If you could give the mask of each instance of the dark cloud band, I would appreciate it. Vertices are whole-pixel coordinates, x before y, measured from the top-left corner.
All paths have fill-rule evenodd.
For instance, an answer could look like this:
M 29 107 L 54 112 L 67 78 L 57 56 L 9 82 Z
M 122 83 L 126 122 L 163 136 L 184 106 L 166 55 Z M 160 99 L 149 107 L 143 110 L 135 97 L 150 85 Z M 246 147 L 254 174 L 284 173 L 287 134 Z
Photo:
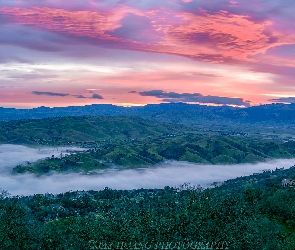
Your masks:
M 87 98 L 94 99 L 104 99 L 101 95 L 97 94 L 93 94 L 91 97 L 87 97 L 83 95 L 72 95 L 65 93 L 48 92 L 34 91 L 30 92 L 35 95 L 39 95 L 52 96 L 62 97 L 71 96 L 81 99 Z
M 57 96 L 62 97 L 69 96 L 69 94 L 64 93 L 48 92 L 34 91 L 30 92 L 35 95 L 40 95 L 53 96 Z
M 295 97 L 284 97 L 282 98 L 270 99 L 269 101 L 273 102 L 282 103 L 295 103 Z
M 204 103 L 208 104 L 209 103 L 223 105 L 229 105 L 246 106 L 250 106 L 250 105 L 249 101 L 245 101 L 241 98 L 228 97 L 214 96 L 209 95 L 207 96 L 203 96 L 202 94 L 198 93 L 182 93 L 170 92 L 166 92 L 162 90 L 152 90 L 150 91 L 146 91 L 140 92 L 138 93 L 142 96 L 153 96 L 159 98 L 161 98 L 163 102 L 184 102 L 188 103 L 193 102 Z
M 101 95 L 97 94 L 93 94 L 91 98 L 94 99 L 104 99 Z

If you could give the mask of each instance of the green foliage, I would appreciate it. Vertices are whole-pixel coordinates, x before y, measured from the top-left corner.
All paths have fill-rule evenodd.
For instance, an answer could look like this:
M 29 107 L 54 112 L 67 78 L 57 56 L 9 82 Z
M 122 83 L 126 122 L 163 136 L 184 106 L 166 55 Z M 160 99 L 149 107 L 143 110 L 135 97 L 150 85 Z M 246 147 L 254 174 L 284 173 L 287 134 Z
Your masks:
M 295 167 L 287 170 L 264 171 L 263 173 L 227 181 L 210 189 L 204 190 L 198 187 L 183 186 L 177 189 L 169 187 L 163 189 L 113 190 L 106 188 L 100 191 L 78 191 L 55 195 L 49 194 L 24 197 L 9 197 L 8 193 L 0 189 L 0 249 L 100 249 L 103 245 L 109 249 L 131 249 L 130 244 L 143 244 L 140 249 L 147 249 L 146 245 L 152 246 L 151 249 L 174 249 L 159 244 L 197 244 L 203 248 L 220 249 L 220 244 L 229 249 L 282 249 L 291 250 L 295 249 L 295 190 L 289 187 L 282 187 L 281 180 L 285 178 L 295 178 Z M 151 166 L 166 160 L 179 160 L 200 163 L 229 164 L 260 161 L 270 158 L 287 158 L 295 155 L 295 143 L 291 141 L 285 143 L 239 136 L 234 132 L 232 136 L 213 132 L 205 133 L 179 125 L 156 123 L 139 118 L 121 117 L 65 117 L 37 120 L 25 120 L 0 123 L 0 143 L 17 143 L 45 145 L 76 145 L 88 147 L 88 151 L 57 158 L 52 157 L 29 165 L 19 165 L 13 170 L 18 173 L 30 172 L 42 174 L 52 171 L 60 172 L 71 171 L 89 171 L 108 168 L 114 164 L 126 167 Z M 189 121 L 198 122 L 199 117 L 194 115 L 189 117 L 179 114 L 167 117 L 159 115 L 156 119 L 161 120 L 187 123 Z M 183 245 L 177 249 L 190 249 Z M 218 122 L 223 117 L 215 117 Z
M 161 248 L 158 244 L 191 244 L 196 243 L 210 246 L 210 249 L 220 249 L 221 244 L 229 249 L 283 249 L 290 250 L 294 249 L 295 225 L 295 192 L 293 188 L 282 187 L 281 180 L 295 174 L 295 167 L 287 170 L 279 169 L 236 179 L 227 181 L 221 186 L 205 190 L 201 188 L 184 185 L 177 189 L 169 187 L 162 189 L 114 190 L 107 188 L 100 191 L 78 191 L 55 195 L 50 194 L 19 197 L 4 198 L 0 200 L 0 245 L 2 249 L 102 249 L 103 244 L 114 249 L 131 249 L 130 244 L 141 244 Z
M 23 120 L 4 122 L 0 122 L 0 143 L 22 143 L 38 145 L 72 145 L 89 148 L 89 151 L 57 158 L 52 157 L 32 164 L 15 166 L 14 171 L 18 173 L 30 172 L 41 174 L 52 172 L 81 171 L 86 172 L 103 169 L 115 165 L 134 168 L 144 166 L 151 166 L 167 160 L 178 160 L 199 163 L 222 164 L 249 163 L 262 161 L 268 158 L 289 158 L 295 155 L 294 142 L 288 142 L 284 143 L 244 136 L 219 135 L 215 133 L 204 133 L 192 127 L 186 127 L 182 125 L 154 122 L 137 117 L 125 117 L 121 116 L 111 117 L 71 117 L 49 118 L 37 120 Z
M 154 137 L 166 134 L 177 133 L 186 131 L 186 127 L 182 125 L 157 123 L 137 117 L 123 117 L 125 116 L 107 117 L 103 116 L 91 117 L 63 117 L 49 118 L 37 120 L 19 120 L 0 123 L 0 143 L 28 144 L 51 145 L 89 145 L 93 145 L 97 142 L 109 140 L 119 140 L 121 141 L 135 139 L 150 136 Z
M 222 164 L 251 163 L 261 161 L 271 158 L 282 158 L 281 152 L 286 152 L 284 158 L 294 156 L 295 152 L 289 143 L 282 144 L 276 143 L 271 143 L 266 140 L 255 140 L 248 138 L 240 138 L 228 136 L 210 136 L 190 134 L 170 137 L 165 136 L 154 138 L 149 138 L 143 141 L 139 141 L 125 142 L 119 145 L 115 144 L 105 144 L 92 148 L 85 152 L 81 152 L 59 158 L 50 158 L 28 165 L 20 165 L 14 168 L 14 171 L 18 173 L 31 172 L 38 174 L 43 174 L 52 171 L 60 172 L 71 171 L 82 171 L 86 172 L 91 171 L 105 169 L 114 165 L 118 165 L 127 168 L 136 168 L 142 166 L 148 167 L 167 160 L 178 160 L 199 163 Z

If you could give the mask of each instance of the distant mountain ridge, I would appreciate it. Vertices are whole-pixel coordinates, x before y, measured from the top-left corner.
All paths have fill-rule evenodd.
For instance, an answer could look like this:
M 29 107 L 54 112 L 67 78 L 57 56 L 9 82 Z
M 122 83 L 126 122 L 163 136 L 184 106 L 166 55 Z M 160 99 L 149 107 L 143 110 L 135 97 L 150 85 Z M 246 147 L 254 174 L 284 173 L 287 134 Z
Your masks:
M 135 107 L 123 107 L 110 104 L 96 104 L 84 106 L 56 107 L 54 108 L 42 107 L 30 109 L 0 108 L 0 121 L 5 121 L 23 119 L 37 119 L 53 117 L 70 116 L 96 116 L 100 115 L 115 116 L 121 115 L 128 116 L 139 116 L 146 119 L 153 119 L 164 122 L 170 122 L 188 124 L 192 124 L 201 121 L 233 122 L 238 123 L 295 123 L 295 104 L 271 104 L 256 106 L 245 108 L 237 108 L 226 106 L 208 106 L 195 104 L 175 103 L 164 103 L 160 104 L 149 104 L 145 106 Z

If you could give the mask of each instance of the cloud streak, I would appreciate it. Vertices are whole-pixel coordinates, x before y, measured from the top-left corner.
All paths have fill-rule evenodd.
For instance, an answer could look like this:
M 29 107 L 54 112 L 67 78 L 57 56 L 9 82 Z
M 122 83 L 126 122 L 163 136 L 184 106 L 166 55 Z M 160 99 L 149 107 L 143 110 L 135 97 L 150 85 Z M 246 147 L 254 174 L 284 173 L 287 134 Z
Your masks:
M 231 105 L 246 106 L 250 106 L 250 103 L 240 98 L 223 97 L 217 96 L 203 96 L 202 94 L 198 93 L 183 93 L 169 92 L 165 92 L 162 90 L 152 90 L 150 91 L 146 91 L 140 92 L 138 93 L 142 96 L 153 96 L 159 98 L 161 98 L 163 102 L 195 102 L 209 104 Z
M 62 97 L 69 96 L 69 94 L 62 93 L 50 92 L 33 91 L 32 91 L 31 93 L 35 95 L 40 95 L 53 96 L 57 96 Z
M 47 92 L 37 91 L 32 91 L 31 94 L 36 95 L 40 95 L 38 96 L 42 95 L 54 97 L 66 97 L 71 96 L 75 97 L 79 99 L 83 99 L 87 98 L 92 99 L 104 99 L 101 95 L 97 94 L 93 94 L 91 97 L 87 97 L 83 95 L 79 94 L 81 95 L 72 95 L 65 93 L 50 92 L 46 91 Z
M 282 103 L 295 103 L 295 97 L 281 97 L 283 98 L 270 99 L 269 101 L 273 102 Z

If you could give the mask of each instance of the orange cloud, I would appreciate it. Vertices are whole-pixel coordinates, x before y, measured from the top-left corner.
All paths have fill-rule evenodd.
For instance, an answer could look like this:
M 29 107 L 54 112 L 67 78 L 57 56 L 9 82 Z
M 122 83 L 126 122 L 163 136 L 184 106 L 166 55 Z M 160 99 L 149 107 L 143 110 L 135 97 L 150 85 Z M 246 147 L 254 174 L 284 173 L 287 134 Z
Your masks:
M 175 16 L 181 20 L 181 24 L 163 27 L 159 27 L 165 33 L 165 38 L 162 45 L 168 48 L 173 52 L 177 54 L 181 54 L 199 58 L 204 60 L 208 59 L 208 61 L 222 61 L 227 58 L 246 60 L 248 55 L 257 53 L 268 48 L 269 37 L 263 33 L 266 27 L 272 24 L 268 21 L 260 23 L 249 21 L 247 16 L 233 15 L 225 11 L 221 11 L 213 16 L 205 12 L 201 15 L 196 15 L 189 13 L 181 13 Z
M 295 35 L 284 36 L 278 31 L 271 31 L 272 22 L 267 20 L 256 22 L 251 20 L 249 16 L 232 14 L 227 11 L 220 11 L 214 14 L 209 14 L 204 10 L 200 9 L 198 14 L 161 9 L 157 10 L 144 11 L 121 5 L 113 10 L 103 11 L 70 11 L 45 7 L 34 7 L 30 9 L 24 8 L 0 8 L 0 12 L 13 22 L 20 24 L 28 25 L 64 34 L 95 39 L 105 46 L 109 46 L 110 43 L 118 48 L 125 49 L 160 53 L 173 54 L 190 57 L 203 61 L 217 62 L 236 61 L 255 61 L 253 55 L 260 53 L 265 53 L 269 48 L 285 44 L 291 44 L 295 43 Z M 139 41 L 130 37 L 119 36 L 126 32 L 133 33 L 134 23 L 128 23 L 126 27 L 123 27 L 123 19 L 130 14 L 147 18 L 150 22 L 150 26 L 144 34 L 147 37 L 156 35 L 158 39 L 143 41 Z M 121 28 L 120 32 L 113 32 Z M 135 29 L 134 32 L 142 32 Z
M 82 11 L 69 11 L 61 9 L 56 9 L 45 7 L 35 7 L 31 9 L 19 8 L 9 8 L 5 7 L 0 9 L 0 13 L 6 14 L 10 20 L 19 24 L 30 25 L 40 28 L 61 33 L 87 37 L 106 40 L 122 40 L 108 34 L 107 31 L 112 31 L 121 26 L 120 21 L 127 13 L 132 13 L 139 14 L 139 11 L 127 7 L 123 7 L 114 11 L 104 12 Z

